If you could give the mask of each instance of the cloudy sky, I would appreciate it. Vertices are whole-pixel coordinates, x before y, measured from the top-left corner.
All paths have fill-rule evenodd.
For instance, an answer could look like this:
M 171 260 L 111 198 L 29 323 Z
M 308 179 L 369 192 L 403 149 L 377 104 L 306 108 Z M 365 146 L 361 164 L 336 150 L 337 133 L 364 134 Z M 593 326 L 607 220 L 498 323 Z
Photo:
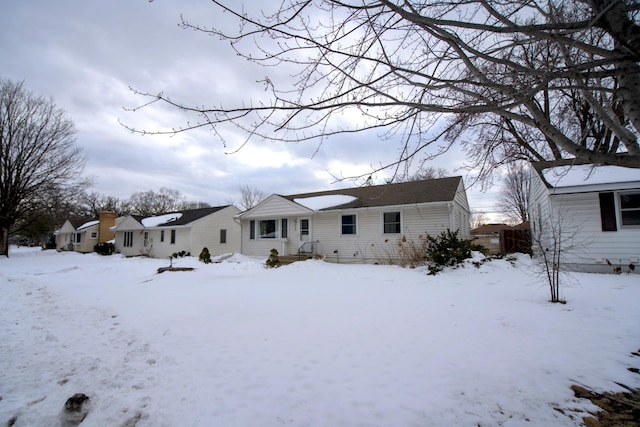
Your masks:
M 25 83 L 26 88 L 39 95 L 53 98 L 57 106 L 65 110 L 77 127 L 77 142 L 87 160 L 85 174 L 93 178 L 93 191 L 124 199 L 139 191 L 157 190 L 166 187 L 180 191 L 190 200 L 219 205 L 238 199 L 240 185 L 249 185 L 267 193 L 289 194 L 353 186 L 353 181 L 336 182 L 335 177 L 368 174 L 372 167 L 395 160 L 399 147 L 382 140 L 374 133 L 334 137 L 323 143 L 318 151 L 318 143 L 275 143 L 253 140 L 236 153 L 231 154 L 242 142 L 243 135 L 225 135 L 226 147 L 211 130 L 200 130 L 169 136 L 133 134 L 119 123 L 146 130 L 165 129 L 183 124 L 186 119 L 174 110 L 153 106 L 132 112 L 127 110 L 147 102 L 130 89 L 153 93 L 162 92 L 177 100 L 194 105 L 214 105 L 251 100 L 251 94 L 264 94 L 264 86 L 257 81 L 280 71 L 276 68 L 261 68 L 237 57 L 227 43 L 201 33 L 178 27 L 181 15 L 189 22 L 206 26 L 234 25 L 233 21 L 207 0 L 156 1 L 132 0 L 89 1 L 85 0 L 0 0 L 0 50 L 2 54 L 0 77 Z M 468 191 L 472 210 L 498 211 L 493 196 L 471 187 Z M 454 172 L 464 161 L 463 154 L 454 150 L 430 164 Z M 374 183 L 384 183 L 391 171 L 373 175 Z M 463 171 L 457 171 L 468 182 L 472 181 Z

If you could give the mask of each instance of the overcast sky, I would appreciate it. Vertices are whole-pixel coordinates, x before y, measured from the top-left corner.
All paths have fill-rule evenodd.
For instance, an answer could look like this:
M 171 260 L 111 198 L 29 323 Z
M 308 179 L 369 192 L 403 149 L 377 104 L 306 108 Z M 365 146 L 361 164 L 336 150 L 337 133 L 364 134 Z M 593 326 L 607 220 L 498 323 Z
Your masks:
M 196 105 L 217 105 L 226 101 L 251 99 L 251 93 L 264 93 L 264 87 L 257 80 L 265 77 L 282 78 L 277 68 L 261 68 L 238 58 L 227 43 L 201 33 L 179 27 L 180 15 L 192 23 L 207 26 L 231 25 L 235 23 L 207 0 L 156 1 L 134 0 L 89 1 L 85 0 L 0 0 L 0 78 L 25 82 L 26 88 L 37 94 L 53 98 L 57 106 L 65 110 L 77 127 L 77 142 L 87 160 L 85 172 L 95 182 L 92 191 L 125 199 L 138 191 L 159 190 L 162 186 L 178 190 L 190 200 L 219 205 L 238 199 L 240 185 L 252 186 L 266 193 L 290 194 L 354 186 L 352 181 L 335 182 L 334 176 L 349 176 L 368 173 L 372 167 L 395 160 L 399 147 L 379 139 L 375 133 L 334 137 L 323 143 L 319 150 L 317 143 L 279 144 L 253 140 L 235 154 L 230 154 L 242 141 L 243 135 L 225 135 L 228 142 L 226 148 L 211 130 L 199 130 L 172 136 L 143 136 L 131 133 L 118 122 L 150 130 L 168 128 L 182 124 L 184 119 L 178 112 L 154 106 L 133 112 L 125 110 L 147 102 L 129 88 L 152 93 L 162 92 L 177 100 Z M 497 211 L 491 195 L 481 193 L 479 188 L 470 188 L 468 192 L 472 210 Z M 430 165 L 454 172 L 464 161 L 463 153 L 454 150 Z M 391 171 L 374 174 L 374 182 L 379 185 L 391 176 Z M 457 171 L 468 182 L 472 181 L 462 171 Z

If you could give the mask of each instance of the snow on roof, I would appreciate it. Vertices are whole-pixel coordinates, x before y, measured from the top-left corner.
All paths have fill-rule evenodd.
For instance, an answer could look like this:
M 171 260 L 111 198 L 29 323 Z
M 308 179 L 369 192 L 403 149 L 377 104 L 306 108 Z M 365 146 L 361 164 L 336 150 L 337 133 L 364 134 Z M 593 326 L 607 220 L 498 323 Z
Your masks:
M 182 213 L 171 213 L 167 214 L 149 217 L 142 219 L 142 225 L 146 227 L 153 227 L 169 222 L 174 221 L 182 217 Z
M 323 195 L 321 196 L 315 196 L 303 198 L 297 198 L 293 199 L 294 202 L 304 206 L 315 211 L 319 210 L 333 207 L 343 205 L 353 201 L 357 199 L 356 197 L 347 195 Z
M 79 227 L 78 226 L 77 231 L 79 231 L 90 227 L 95 225 L 99 224 L 99 221 L 97 220 L 93 220 L 95 221 L 92 221 L 85 223 Z
M 582 165 L 568 165 L 544 169 L 542 173 L 545 180 L 554 187 L 567 187 L 616 183 L 627 182 L 640 181 L 640 169 L 628 168 L 608 165 L 604 166 Z

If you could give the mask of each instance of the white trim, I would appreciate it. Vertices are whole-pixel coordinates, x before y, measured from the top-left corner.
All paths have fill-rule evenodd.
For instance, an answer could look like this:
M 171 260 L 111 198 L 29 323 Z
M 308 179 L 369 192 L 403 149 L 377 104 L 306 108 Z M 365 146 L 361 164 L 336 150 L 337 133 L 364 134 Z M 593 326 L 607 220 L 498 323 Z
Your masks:
M 621 191 L 615 192 L 614 200 L 616 212 L 618 223 L 618 230 L 625 229 L 640 229 L 640 224 L 634 225 L 624 225 L 622 219 L 622 215 L 621 196 L 625 194 L 640 194 L 640 189 L 635 191 Z
M 389 235 L 402 235 L 404 228 L 404 215 L 402 209 L 388 209 L 386 208 L 380 211 L 380 232 L 382 236 Z M 399 211 L 400 215 L 400 228 L 399 232 L 395 233 L 386 233 L 384 229 L 385 224 L 384 219 L 384 213 L 394 213 Z
M 344 212 L 343 213 L 339 213 L 338 218 L 338 226 L 340 237 L 347 237 L 354 236 L 358 237 L 360 232 L 359 220 L 357 212 L 348 213 Z M 343 228 L 342 219 L 345 216 L 354 216 L 355 218 L 355 224 L 354 222 L 355 229 L 355 233 L 350 234 L 346 234 L 342 232 Z

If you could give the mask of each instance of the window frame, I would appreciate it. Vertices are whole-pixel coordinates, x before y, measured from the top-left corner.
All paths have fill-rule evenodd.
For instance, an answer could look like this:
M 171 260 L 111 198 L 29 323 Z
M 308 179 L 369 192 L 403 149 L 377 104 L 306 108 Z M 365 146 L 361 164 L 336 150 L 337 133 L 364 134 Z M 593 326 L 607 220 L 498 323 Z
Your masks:
M 619 228 L 630 229 L 636 229 L 640 228 L 640 223 L 632 224 L 625 224 L 623 214 L 627 212 L 635 212 L 640 216 L 640 207 L 623 208 L 623 197 L 627 195 L 635 195 L 636 197 L 640 197 L 640 190 L 631 190 L 629 191 L 624 191 L 618 192 L 616 197 L 617 207 L 618 216 Z
M 133 231 L 125 231 L 124 234 L 124 238 L 123 247 L 124 247 L 128 248 L 133 247 Z
M 259 240 L 275 240 L 280 238 L 280 223 L 279 219 L 275 218 L 271 218 L 265 219 L 258 220 L 256 224 L 257 228 L 256 237 Z M 273 222 L 273 231 L 265 234 L 263 234 L 263 228 L 262 225 L 264 223 L 270 223 Z M 272 232 L 274 236 L 269 236 Z M 267 231 L 267 229 L 264 230 Z
M 97 239 L 98 239 L 98 232 L 96 231 L 92 231 L 91 233 L 90 231 L 90 235 L 89 238 L 94 240 Z
M 311 235 L 311 220 L 308 216 L 303 218 L 299 218 L 298 222 L 299 224 L 299 238 L 302 240 L 300 241 L 304 240 L 302 236 L 306 236 L 307 240 Z M 303 222 L 306 222 L 306 227 L 303 228 Z
M 269 241 L 287 239 L 289 232 L 289 217 L 267 217 L 269 218 L 258 219 L 249 221 L 249 240 L 264 240 Z M 268 222 L 272 223 L 274 230 L 273 232 L 267 234 L 273 234 L 273 236 L 262 234 L 262 224 Z
M 394 235 L 401 234 L 403 227 L 403 219 L 402 210 L 392 210 L 394 211 L 388 210 L 390 211 L 383 211 L 381 214 L 381 219 L 382 235 Z M 387 222 L 385 218 L 386 214 L 398 214 L 398 221 Z M 397 224 L 397 231 L 391 231 L 387 232 L 387 225 L 394 225 Z
M 354 213 L 352 214 L 344 214 L 340 215 L 340 236 L 358 236 L 358 215 Z M 349 224 L 345 224 L 343 220 L 347 217 L 353 217 L 353 223 Z M 345 233 L 345 227 L 352 227 L 352 232 L 348 233 Z

